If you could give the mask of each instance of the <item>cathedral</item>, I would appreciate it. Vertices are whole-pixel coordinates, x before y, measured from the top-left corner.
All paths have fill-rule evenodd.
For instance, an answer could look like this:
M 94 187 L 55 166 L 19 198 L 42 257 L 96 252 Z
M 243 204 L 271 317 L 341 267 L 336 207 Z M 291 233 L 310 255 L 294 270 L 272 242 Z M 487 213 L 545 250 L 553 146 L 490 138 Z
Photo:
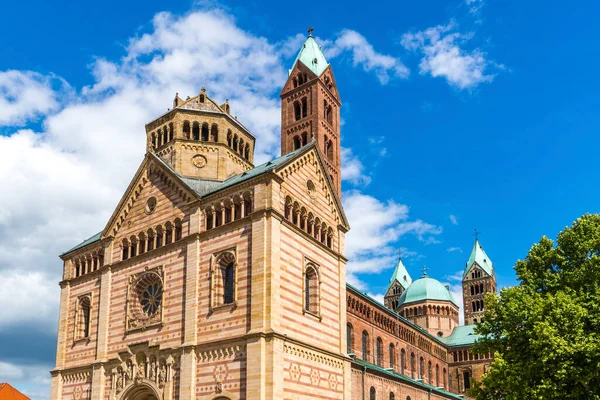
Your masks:
M 346 283 L 345 234 L 350 228 L 341 203 L 340 96 L 332 68 L 309 30 L 281 92 L 281 157 L 254 166 L 255 137 L 231 112 L 230 104 L 216 102 L 205 87 L 186 100 L 176 95 L 170 110 L 146 125 L 146 155 L 102 231 L 62 254 L 63 265 L 55 368 L 51 372 L 51 399 L 164 400 L 393 399 L 412 400 L 465 398 L 465 390 L 482 375 L 492 360 L 489 354 L 473 354 L 474 324 L 482 319 L 485 294 L 497 290 L 493 264 L 476 239 L 463 275 L 464 326 L 459 325 L 459 307 L 448 288 L 425 273 L 412 277 L 400 259 L 395 267 L 383 305 Z

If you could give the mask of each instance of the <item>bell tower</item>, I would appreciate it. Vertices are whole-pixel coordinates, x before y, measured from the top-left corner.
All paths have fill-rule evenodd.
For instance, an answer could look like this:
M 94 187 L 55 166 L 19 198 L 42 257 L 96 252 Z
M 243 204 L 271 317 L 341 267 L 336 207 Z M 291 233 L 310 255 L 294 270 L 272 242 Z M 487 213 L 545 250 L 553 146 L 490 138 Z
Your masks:
M 308 37 L 299 52 L 292 67 L 289 71 L 288 79 L 280 94 L 282 118 L 281 123 L 281 154 L 284 155 L 300 148 L 312 141 L 316 141 L 326 163 L 329 175 L 339 195 L 341 195 L 341 162 L 340 139 L 340 111 L 341 103 L 331 66 L 327 62 L 320 47 L 314 39 L 310 27 Z
M 485 293 L 496 292 L 496 279 L 492 261 L 485 252 L 477 238 L 471 253 L 466 265 L 462 281 L 463 293 L 463 303 L 464 321 L 465 325 L 470 325 L 481 321 L 485 310 L 484 301 Z

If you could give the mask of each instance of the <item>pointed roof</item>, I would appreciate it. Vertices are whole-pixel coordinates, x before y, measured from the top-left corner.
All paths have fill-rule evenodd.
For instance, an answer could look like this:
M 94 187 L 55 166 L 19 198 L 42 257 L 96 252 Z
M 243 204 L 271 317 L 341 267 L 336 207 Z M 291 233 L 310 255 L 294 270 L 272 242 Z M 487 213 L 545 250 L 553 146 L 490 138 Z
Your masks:
M 463 279 L 466 277 L 473 264 L 476 263 L 491 277 L 493 273 L 493 264 L 492 262 L 483 249 L 481 245 L 477 239 L 476 239 L 464 272 Z
M 24 395 L 8 383 L 0 383 L 0 400 L 30 400 L 30 398 Z
M 412 282 L 412 280 L 406 268 L 403 263 L 401 258 L 399 258 L 395 269 L 389 282 L 388 288 L 395 282 L 393 281 L 398 281 L 403 288 L 407 289 Z
M 293 65 L 288 74 L 289 75 L 299 60 L 314 73 L 319 77 L 329 65 L 326 60 L 321 48 L 314 39 L 312 35 L 312 30 L 310 34 L 300 50 L 295 60 Z

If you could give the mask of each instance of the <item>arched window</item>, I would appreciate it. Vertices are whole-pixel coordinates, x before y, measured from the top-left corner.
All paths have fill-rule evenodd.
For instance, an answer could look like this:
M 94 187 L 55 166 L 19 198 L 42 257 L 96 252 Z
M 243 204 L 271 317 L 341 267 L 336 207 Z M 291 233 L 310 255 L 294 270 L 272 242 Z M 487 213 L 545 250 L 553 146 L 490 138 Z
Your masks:
M 90 330 L 90 326 L 91 300 L 89 296 L 84 296 L 79 298 L 77 306 L 77 311 L 75 339 L 76 340 L 89 338 Z
M 154 249 L 154 238 L 155 240 L 154 231 L 151 229 L 149 229 L 147 233 L 147 250 L 150 251 Z
M 348 354 L 352 353 L 353 343 L 353 329 L 352 325 L 348 323 L 347 326 L 347 352 Z
M 301 141 L 299 136 L 295 136 L 293 139 L 294 146 L 294 150 L 301 148 Z
M 305 310 L 310 312 L 314 314 L 318 314 L 319 299 L 318 288 L 318 275 L 315 267 L 311 265 L 306 267 L 305 274 L 305 282 L 304 284 L 305 296 L 304 300 Z
M 168 138 L 168 133 L 166 125 L 164 128 L 163 126 L 163 143 L 167 143 L 169 139 Z
M 468 371 L 464 371 L 463 373 L 464 385 L 464 389 L 466 390 L 470 388 L 470 374 Z
M 308 142 L 308 137 L 307 132 L 303 132 L 301 135 L 301 138 L 302 146 L 305 146 Z
M 204 94 L 200 94 L 199 98 L 199 102 L 202 103 L 204 103 L 205 102 L 205 98 Z
M 201 140 L 204 141 L 209 141 L 209 128 L 208 123 L 204 123 L 202 126 L 201 136 Z
M 182 237 L 182 225 L 181 220 L 177 219 L 176 221 L 175 219 L 175 241 L 177 241 L 181 239 Z
M 236 285 L 236 260 L 234 254 L 230 252 L 224 252 L 217 256 L 211 279 L 211 289 L 213 292 L 211 296 L 212 302 L 212 306 L 220 306 L 235 303 L 236 299 L 235 293 Z
M 395 400 L 395 394 L 392 392 L 390 392 L 389 396 L 389 400 Z
M 223 304 L 230 304 L 234 302 L 234 263 L 229 263 L 224 267 L 223 276 L 223 285 L 224 289 L 223 300 Z
M 156 229 L 156 247 L 157 249 L 163 246 L 163 231 L 161 226 L 158 226 Z
M 423 357 L 420 357 L 419 364 L 419 378 L 422 379 L 423 379 L 424 375 L 424 361 Z
M 474 286 L 472 286 L 470 287 L 471 295 L 475 295 Z
M 190 139 L 190 124 L 188 121 L 184 121 L 183 128 L 183 135 L 185 139 Z
M 301 108 L 300 103 L 296 101 L 293 105 L 294 109 L 294 117 L 295 121 L 297 121 L 301 119 Z
M 431 385 L 432 383 L 432 364 L 430 360 L 428 363 L 428 378 L 427 383 Z
M 154 133 L 152 133 L 151 138 L 152 148 L 155 149 L 156 149 L 157 145 L 156 140 L 156 134 Z
M 401 374 L 403 374 L 405 373 L 406 359 L 406 353 L 404 349 L 401 349 L 401 361 L 400 359 L 401 367 Z
M 297 78 L 293 78 L 293 86 L 295 89 L 298 85 L 298 81 Z
M 249 160 L 249 148 L 250 150 L 249 144 L 246 144 L 244 152 L 244 158 L 247 160 Z
M 438 387 L 439 387 L 439 365 L 437 364 L 436 363 L 435 380 L 435 386 Z
M 376 362 L 378 366 L 382 367 L 383 365 L 383 346 L 382 339 L 378 336 L 376 343 Z
M 234 134 L 233 141 L 233 145 L 232 147 L 235 152 L 239 151 L 238 150 L 238 142 L 239 144 L 238 135 L 236 134 Z
M 173 227 L 171 223 L 169 222 L 168 221 L 165 225 L 165 245 L 172 243 L 173 239 Z
M 192 131 L 192 139 L 197 141 L 200 140 L 200 127 L 198 122 L 194 122 L 193 124 Z
M 413 353 L 411 353 L 411 376 L 414 380 L 416 373 L 416 361 L 415 354 Z
M 130 257 L 135 257 L 137 254 L 137 240 L 135 236 L 132 236 L 130 239 L 131 244 L 130 245 Z
M 229 129 L 227 133 L 227 142 L 229 147 L 232 148 L 232 139 L 233 141 L 232 131 Z
M 331 140 L 327 143 L 326 152 L 326 154 L 329 159 L 332 160 L 333 160 L 333 144 Z
M 218 128 L 217 124 L 212 124 L 211 129 L 211 137 L 213 142 L 218 142 Z
M 174 137 L 174 128 L 173 123 L 170 123 L 169 126 L 169 141 L 172 141 Z
M 443 386 L 446 390 L 447 386 L 447 373 L 445 367 L 443 370 Z
M 305 97 L 303 98 L 302 99 L 302 118 L 306 117 L 307 115 L 307 98 Z
M 363 330 L 362 335 L 362 358 L 364 361 L 368 361 L 368 344 L 369 336 L 367 332 Z
M 123 240 L 122 245 L 122 260 L 127 260 L 129 257 L 129 246 L 127 240 Z
M 372 386 L 371 385 L 370 392 L 370 400 L 376 400 L 376 389 Z
M 394 345 L 390 343 L 389 348 L 389 366 L 390 368 L 394 368 L 395 354 L 395 350 Z

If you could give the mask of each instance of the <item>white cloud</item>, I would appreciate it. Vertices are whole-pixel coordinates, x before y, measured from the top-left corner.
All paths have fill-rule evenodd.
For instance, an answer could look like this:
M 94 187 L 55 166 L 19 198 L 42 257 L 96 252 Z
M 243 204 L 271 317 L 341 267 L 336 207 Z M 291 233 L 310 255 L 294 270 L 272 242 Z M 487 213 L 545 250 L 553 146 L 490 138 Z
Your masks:
M 358 157 L 354 154 L 350 148 L 341 147 L 341 152 L 342 174 L 342 179 L 351 183 L 357 186 L 367 186 L 371 181 L 371 177 L 364 172 L 364 166 Z
M 9 71 L 0 71 L 0 126 L 21 126 L 30 120 L 37 118 L 49 112 L 56 110 L 59 106 L 59 92 L 54 90 L 53 87 L 58 85 L 61 89 L 66 91 L 68 87 L 62 80 L 49 76 L 45 76 L 35 72 L 29 71 L 7 70 Z
M 458 225 L 458 221 L 456 216 L 452 214 L 450 214 L 449 217 L 450 220 L 453 225 Z
M 447 252 L 458 252 L 462 253 L 462 249 L 459 247 L 449 247 L 447 250 Z
M 360 289 L 365 289 L 365 285 L 357 278 L 356 274 L 368 273 L 373 274 L 394 267 L 398 257 L 394 244 L 400 237 L 411 234 L 424 242 L 442 233 L 442 228 L 424 222 L 420 220 L 409 221 L 409 210 L 408 206 L 391 201 L 383 202 L 371 196 L 356 191 L 344 192 L 343 202 L 345 211 L 352 228 L 346 235 L 346 255 L 349 260 L 347 267 L 348 282 Z M 416 254 L 403 248 L 403 255 L 407 256 Z M 383 282 L 387 282 L 384 278 Z
M 0 310 L 0 331 L 6 330 L 22 321 L 36 321 L 38 329 L 44 330 L 49 333 L 55 332 L 58 321 L 56 313 L 59 301 L 59 289 L 56 281 L 52 280 L 47 276 L 39 272 L 8 271 L 3 273 L 3 277 L 0 281 L 0 304 L 4 305 Z
M 463 34 L 455 31 L 458 25 L 452 22 L 447 25 L 440 25 L 429 28 L 423 31 L 407 33 L 402 36 L 401 44 L 407 49 L 422 53 L 422 57 L 419 65 L 421 74 L 430 74 L 434 77 L 444 77 L 449 84 L 460 89 L 471 89 L 482 83 L 491 82 L 495 75 L 486 73 L 486 69 L 491 66 L 500 68 L 504 66 L 486 60 L 486 54 L 477 48 L 470 51 L 465 50 L 460 47 L 472 38 L 472 34 Z
M 389 55 L 382 54 L 377 52 L 364 36 L 353 30 L 344 29 L 334 41 L 322 41 L 325 55 L 328 58 L 334 58 L 345 52 L 350 52 L 352 56 L 352 61 L 354 66 L 362 66 L 366 72 L 374 71 L 381 84 L 387 84 L 391 78 L 407 78 L 411 71 L 404 65 L 400 59 Z

